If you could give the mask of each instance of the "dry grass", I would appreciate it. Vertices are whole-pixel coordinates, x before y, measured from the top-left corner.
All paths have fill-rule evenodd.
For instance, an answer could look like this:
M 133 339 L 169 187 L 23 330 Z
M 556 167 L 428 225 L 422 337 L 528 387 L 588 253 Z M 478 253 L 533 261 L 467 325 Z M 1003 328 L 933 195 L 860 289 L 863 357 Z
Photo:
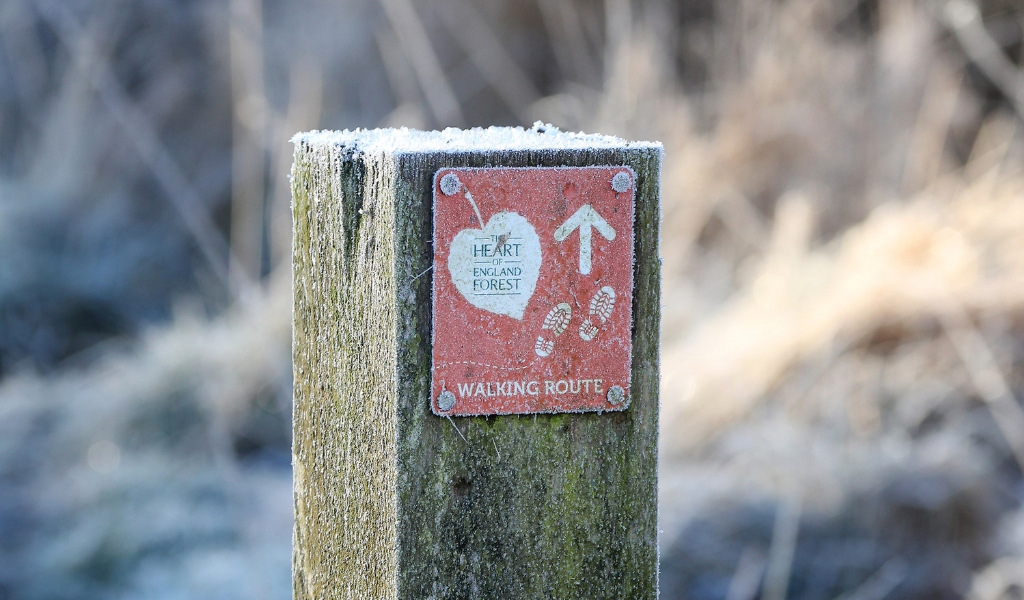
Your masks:
M 300 9 L 235 0 L 168 24 L 162 3 L 145 1 L 121 21 L 115 11 L 15 0 L 0 7 L 0 37 L 8 61 L 3 112 L 19 119 L 19 133 L 0 138 L 4 169 L 0 182 L 0 323 L 0 597 L 279 597 L 287 594 L 291 481 L 286 467 L 289 334 L 287 134 L 315 126 L 484 124 L 545 119 L 559 126 L 664 141 L 664 308 L 662 366 L 662 595 L 667 598 L 1003 598 L 1022 582 L 1024 422 L 1024 147 L 1017 89 L 1023 13 L 1012 3 L 988 2 L 978 14 L 962 2 L 806 0 L 626 3 L 383 2 Z M 95 297 L 118 325 L 84 330 L 80 318 L 56 327 L 64 305 L 75 306 Z M 171 52 L 187 28 L 210 31 L 183 56 Z M 142 265 L 170 265 L 150 281 Z M 46 297 L 35 317 L 22 308 Z

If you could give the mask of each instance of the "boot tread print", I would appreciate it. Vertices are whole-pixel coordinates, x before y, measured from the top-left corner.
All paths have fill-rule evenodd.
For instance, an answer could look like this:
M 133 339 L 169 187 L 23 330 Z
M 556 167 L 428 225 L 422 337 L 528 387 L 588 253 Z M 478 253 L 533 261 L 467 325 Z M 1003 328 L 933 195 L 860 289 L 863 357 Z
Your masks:
M 551 331 L 553 337 L 556 338 L 562 334 L 567 328 L 571 319 L 571 307 L 568 303 L 562 302 L 551 309 L 545 318 L 542 325 L 542 331 L 545 330 Z M 554 344 L 554 339 L 546 339 L 543 335 L 539 335 L 535 345 L 535 353 L 541 357 L 547 357 L 552 352 Z
M 556 337 L 562 334 L 568 326 L 571 318 L 571 307 L 568 303 L 562 302 L 553 308 L 548 314 L 543 322 L 542 329 L 551 330 L 554 336 Z
M 591 341 L 598 333 L 600 328 L 592 322 L 597 320 L 600 324 L 604 324 L 610 316 L 613 309 L 616 297 L 614 289 L 609 286 L 604 286 L 592 297 L 589 307 L 589 318 L 585 319 L 580 325 L 579 332 L 580 337 L 585 341 Z

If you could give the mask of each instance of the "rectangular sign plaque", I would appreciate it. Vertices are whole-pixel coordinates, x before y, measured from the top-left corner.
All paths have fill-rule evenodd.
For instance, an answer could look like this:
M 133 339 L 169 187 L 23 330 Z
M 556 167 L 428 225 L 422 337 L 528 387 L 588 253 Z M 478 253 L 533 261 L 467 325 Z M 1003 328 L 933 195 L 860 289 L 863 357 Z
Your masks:
M 631 334 L 635 174 L 629 167 L 599 167 L 549 168 L 464 168 L 439 170 L 434 177 L 432 409 L 439 416 L 456 416 L 625 410 L 630 401 Z

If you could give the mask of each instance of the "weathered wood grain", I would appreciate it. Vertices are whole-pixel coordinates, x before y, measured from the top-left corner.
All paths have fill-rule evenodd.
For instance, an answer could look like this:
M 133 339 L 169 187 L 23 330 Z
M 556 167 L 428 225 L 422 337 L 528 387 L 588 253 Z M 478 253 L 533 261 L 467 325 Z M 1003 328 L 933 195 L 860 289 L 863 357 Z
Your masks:
M 659 321 L 660 317 L 659 203 L 660 145 L 536 129 L 525 132 L 497 128 L 478 132 L 470 140 L 464 132 L 409 132 L 313 133 L 296 136 L 293 172 L 294 382 L 294 449 L 295 526 L 293 567 L 294 598 L 655 598 L 657 587 L 657 454 Z M 439 168 L 462 166 L 580 166 L 629 165 L 637 174 L 631 406 L 622 413 L 484 417 L 443 419 L 430 412 L 431 276 L 423 274 L 432 264 L 432 177 Z

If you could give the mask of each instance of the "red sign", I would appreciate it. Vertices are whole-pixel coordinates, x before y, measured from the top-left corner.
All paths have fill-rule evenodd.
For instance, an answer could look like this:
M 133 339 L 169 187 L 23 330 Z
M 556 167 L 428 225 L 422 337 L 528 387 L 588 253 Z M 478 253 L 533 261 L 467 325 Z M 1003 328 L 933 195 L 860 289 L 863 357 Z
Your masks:
M 565 168 L 473 168 L 440 170 L 434 178 L 434 217 L 432 410 L 442 416 L 575 412 L 624 410 L 630 402 L 630 386 L 634 192 L 635 174 L 628 167 L 569 167 Z

